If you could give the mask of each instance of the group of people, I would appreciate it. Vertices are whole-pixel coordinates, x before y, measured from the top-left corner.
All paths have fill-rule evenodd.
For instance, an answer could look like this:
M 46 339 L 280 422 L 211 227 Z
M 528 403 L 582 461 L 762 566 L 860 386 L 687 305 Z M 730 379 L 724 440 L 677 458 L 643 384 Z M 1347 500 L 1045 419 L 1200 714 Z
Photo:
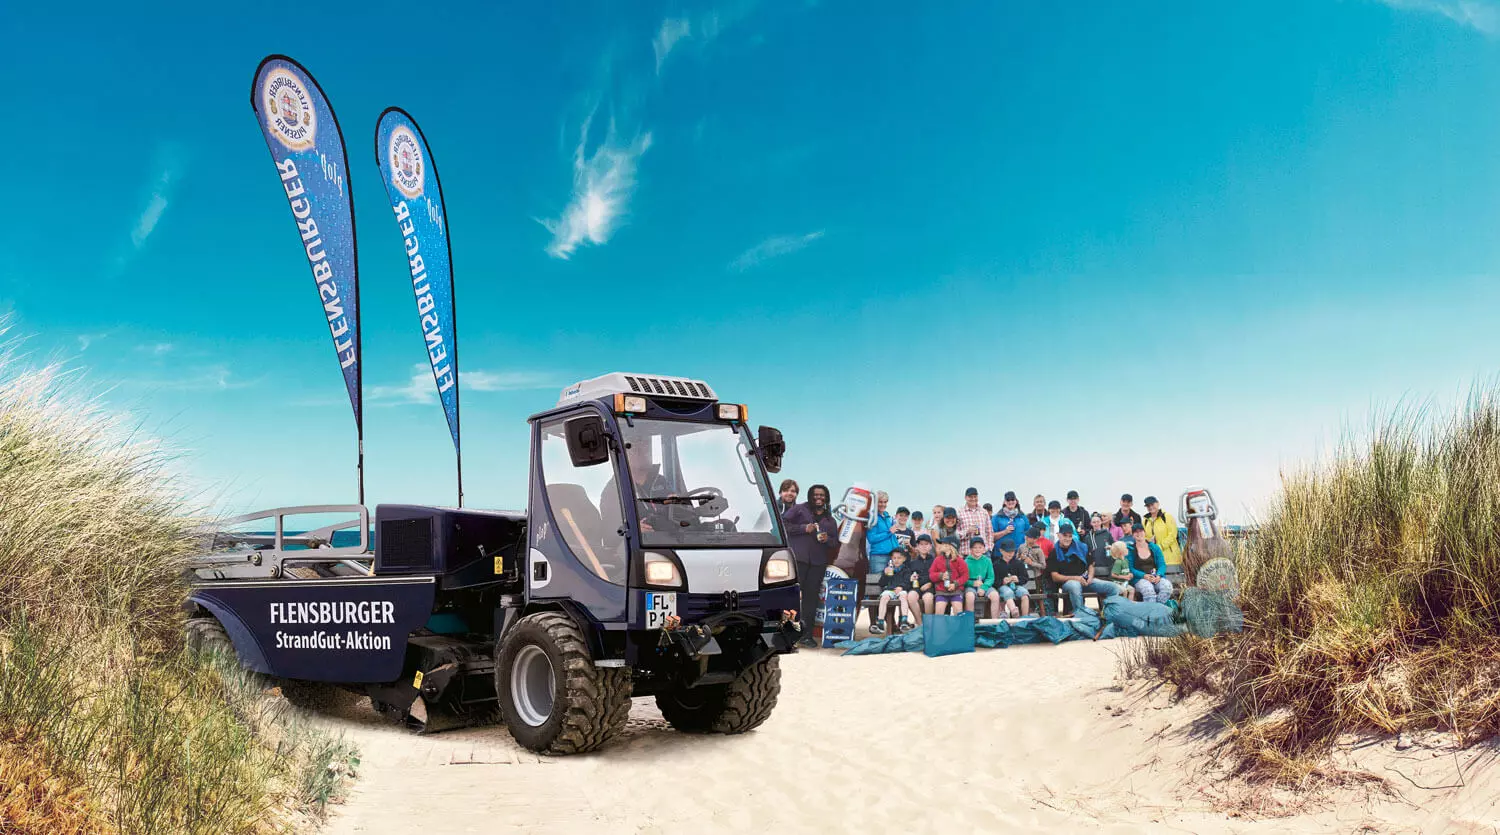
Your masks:
M 1133 495 L 1124 493 L 1114 513 L 1090 512 L 1081 506 L 1078 491 L 1068 491 L 1065 503 L 1035 495 L 1030 511 L 1022 508 L 1015 492 L 1006 492 L 1000 508 L 980 503 L 979 490 L 969 486 L 961 506 L 933 505 L 930 517 L 902 506 L 889 513 L 889 494 L 880 490 L 865 533 L 870 573 L 880 575 L 881 591 L 871 632 L 906 631 L 919 625 L 923 615 L 974 611 L 979 600 L 987 600 L 990 616 L 1029 617 L 1031 591 L 1064 594 L 1073 611 L 1082 610 L 1084 594 L 1125 595 L 1147 602 L 1166 602 L 1173 594 L 1172 582 L 1165 577 L 1168 562 L 1182 561 L 1177 523 L 1154 496 L 1145 497 L 1145 516 L 1133 508 Z M 817 610 L 825 570 L 838 554 L 838 523 L 827 486 L 812 484 L 803 503 L 796 480 L 782 481 L 777 503 L 797 566 L 806 630 L 801 643 L 812 647 L 811 614 Z

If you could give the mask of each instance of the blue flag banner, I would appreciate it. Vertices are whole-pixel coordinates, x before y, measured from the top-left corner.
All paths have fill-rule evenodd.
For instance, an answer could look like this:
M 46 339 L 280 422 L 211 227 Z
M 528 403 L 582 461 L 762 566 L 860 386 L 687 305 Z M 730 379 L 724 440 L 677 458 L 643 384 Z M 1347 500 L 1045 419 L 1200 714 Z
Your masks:
M 362 381 L 357 256 L 351 185 L 347 177 L 347 154 L 339 125 L 325 94 L 305 68 L 289 57 L 273 54 L 262 61 L 255 74 L 250 99 L 261 127 L 316 285 L 318 299 L 332 337 L 362 440 Z
M 405 110 L 393 107 L 383 111 L 376 126 L 375 153 L 386 186 L 397 228 L 402 237 L 424 346 L 456 452 L 461 456 L 457 345 L 451 250 L 441 185 L 431 151 L 419 126 Z

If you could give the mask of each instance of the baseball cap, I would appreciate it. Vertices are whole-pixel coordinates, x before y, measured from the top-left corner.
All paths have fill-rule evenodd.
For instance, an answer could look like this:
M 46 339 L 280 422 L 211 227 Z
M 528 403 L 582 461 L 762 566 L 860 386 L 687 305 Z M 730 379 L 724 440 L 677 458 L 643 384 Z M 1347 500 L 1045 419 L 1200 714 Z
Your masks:
M 944 508 L 943 514 L 945 518 L 956 518 L 956 508 L 949 506 Z
M 976 544 L 983 546 L 985 543 L 984 537 L 972 537 L 969 543 L 971 547 Z
M 912 513 L 910 518 L 920 520 L 925 518 L 924 514 L 920 510 Z
M 904 506 L 898 506 L 896 512 L 899 516 L 899 514 L 909 514 L 910 512 L 908 508 Z
M 990 503 L 984 503 L 981 507 L 988 512 L 993 512 L 993 505 Z
M 1001 552 L 1013 553 L 1016 549 L 1016 544 L 1012 541 L 1008 539 L 1000 541 L 999 545 Z
M 971 486 L 967 488 L 965 492 L 965 496 L 977 496 L 978 492 L 977 488 Z
M 1066 499 L 1079 499 L 1079 493 L 1075 490 L 1069 490 L 1066 495 Z
M 1143 524 L 1137 522 L 1133 524 L 1131 528 L 1132 532 L 1142 532 L 1146 529 Z
M 1133 496 L 1128 493 L 1123 493 L 1120 498 L 1121 501 L 1133 501 Z
M 1004 495 L 1004 500 L 1009 501 L 1013 501 L 1017 500 L 1016 492 L 1012 491 L 1006 491 Z
M 1056 500 L 1052 500 L 1048 502 L 1048 509 L 1061 509 L 1061 503 Z
M 930 543 L 933 541 L 930 535 L 924 533 L 919 535 L 916 539 L 916 543 L 926 542 Z
M 1027 528 L 1025 534 L 1025 538 L 1030 539 L 1038 539 L 1041 535 L 1041 530 L 1040 526 L 1032 526 Z
M 1147 496 L 1144 501 L 1144 504 L 1148 505 L 1157 504 L 1159 500 L 1154 496 Z
M 1076 534 L 1073 526 L 1070 522 L 1064 521 L 1059 526 L 1059 534 L 1066 533 L 1070 535 Z

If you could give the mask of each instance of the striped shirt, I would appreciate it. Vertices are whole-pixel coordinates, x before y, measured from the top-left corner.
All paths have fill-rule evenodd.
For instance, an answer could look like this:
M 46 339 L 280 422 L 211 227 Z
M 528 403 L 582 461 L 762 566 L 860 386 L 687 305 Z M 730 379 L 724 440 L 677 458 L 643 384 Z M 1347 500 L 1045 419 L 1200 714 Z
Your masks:
M 961 539 L 967 549 L 967 541 L 975 535 L 971 528 L 976 529 L 984 541 L 987 550 L 993 548 L 993 533 L 990 515 L 980 506 L 971 507 L 965 506 L 957 508 L 958 529 L 961 534 Z

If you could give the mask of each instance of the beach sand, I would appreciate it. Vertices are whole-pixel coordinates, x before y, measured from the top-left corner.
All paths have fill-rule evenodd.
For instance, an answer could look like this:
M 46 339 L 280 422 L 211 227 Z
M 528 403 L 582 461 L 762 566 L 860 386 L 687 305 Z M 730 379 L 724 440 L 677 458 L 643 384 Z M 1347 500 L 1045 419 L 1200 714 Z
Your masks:
M 1219 729 L 1200 700 L 1171 705 L 1159 693 L 1117 684 L 1117 659 L 1127 640 L 1020 646 L 936 659 L 914 654 L 846 658 L 826 649 L 784 657 L 780 706 L 760 730 L 741 736 L 691 736 L 670 731 L 649 699 L 637 699 L 624 738 L 602 752 L 578 757 L 539 757 L 518 747 L 501 725 L 416 737 L 362 715 L 328 719 L 363 749 L 360 775 L 345 804 L 334 808 L 327 833 L 657 832 L 998 832 L 1025 825 L 1060 832 L 1492 832 L 1500 822 L 1500 776 L 1492 749 L 1396 748 L 1386 739 L 1357 752 L 1378 768 L 1401 761 L 1406 776 L 1427 787 L 1466 782 L 1461 788 L 1424 791 L 1393 773 L 1391 795 L 1359 785 L 1312 801 L 1278 796 L 1215 779 L 1204 750 Z

